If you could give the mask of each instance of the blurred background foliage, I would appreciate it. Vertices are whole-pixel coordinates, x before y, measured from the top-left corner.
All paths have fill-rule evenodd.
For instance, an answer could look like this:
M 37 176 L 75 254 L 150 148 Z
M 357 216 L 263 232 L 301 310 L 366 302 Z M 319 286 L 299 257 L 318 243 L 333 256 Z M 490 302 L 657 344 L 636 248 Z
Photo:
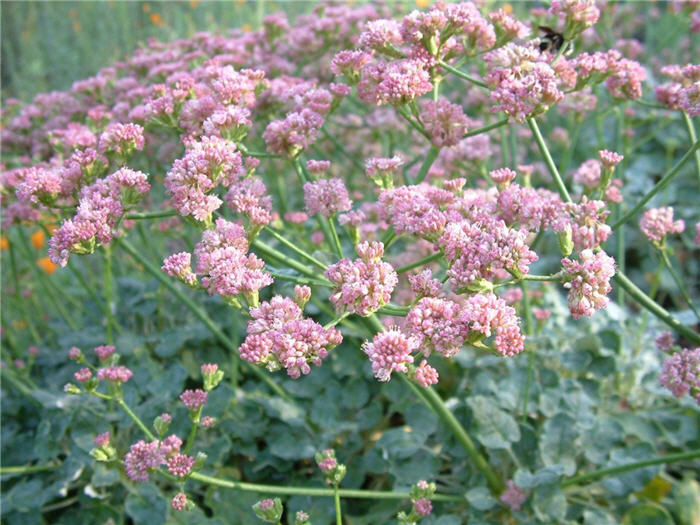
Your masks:
M 40 92 L 69 89 L 74 81 L 94 75 L 98 70 L 126 57 L 152 37 L 165 41 L 189 36 L 199 31 L 225 32 L 230 28 L 257 29 L 265 15 L 283 10 L 291 17 L 310 10 L 319 2 L 306 0 L 284 1 L 252 1 L 238 0 L 202 2 L 197 0 L 152 2 L 132 1 L 76 1 L 70 2 L 48 1 L 31 2 L 2 0 L 0 8 L 0 21 L 2 32 L 1 57 L 2 98 L 15 97 L 27 101 Z

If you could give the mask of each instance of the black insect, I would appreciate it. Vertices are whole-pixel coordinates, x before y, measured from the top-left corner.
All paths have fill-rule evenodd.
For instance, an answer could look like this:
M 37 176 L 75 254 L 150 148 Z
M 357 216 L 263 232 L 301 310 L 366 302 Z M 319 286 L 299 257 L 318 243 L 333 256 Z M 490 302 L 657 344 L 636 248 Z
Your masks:
M 559 51 L 566 43 L 569 48 L 571 43 L 566 42 L 562 34 L 547 26 L 538 26 L 539 30 L 543 32 L 544 36 L 540 39 L 539 48 L 541 52 L 548 51 L 554 54 L 559 52 Z

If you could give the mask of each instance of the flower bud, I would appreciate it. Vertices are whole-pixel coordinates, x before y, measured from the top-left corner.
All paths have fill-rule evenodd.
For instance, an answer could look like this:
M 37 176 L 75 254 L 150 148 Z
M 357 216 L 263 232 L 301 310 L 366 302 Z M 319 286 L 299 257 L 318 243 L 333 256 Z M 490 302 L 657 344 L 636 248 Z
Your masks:
M 273 499 L 267 499 L 259 501 L 252 507 L 257 517 L 266 522 L 276 524 L 280 522 L 283 511 L 282 501 L 278 498 Z

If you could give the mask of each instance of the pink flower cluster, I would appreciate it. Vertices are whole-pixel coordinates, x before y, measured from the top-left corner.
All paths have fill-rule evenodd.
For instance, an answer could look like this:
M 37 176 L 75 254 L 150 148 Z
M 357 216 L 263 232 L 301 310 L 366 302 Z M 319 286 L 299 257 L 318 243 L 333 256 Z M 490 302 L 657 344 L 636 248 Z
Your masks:
M 449 358 L 458 352 L 466 340 L 469 330 L 468 326 L 462 316 L 462 307 L 451 300 L 432 297 L 424 297 L 410 310 L 406 318 L 406 323 L 411 333 L 419 342 L 423 355 L 429 357 L 433 351 Z
M 456 145 L 467 131 L 472 122 L 464 113 L 463 107 L 443 99 L 437 102 L 425 100 L 420 103 L 420 119 L 431 140 L 433 145 L 439 147 L 447 147 Z
M 380 218 L 392 225 L 397 234 L 412 234 L 431 239 L 437 238 L 444 230 L 448 216 L 441 208 L 455 200 L 454 196 L 451 192 L 423 183 L 415 186 L 403 186 L 383 191 L 378 197 Z
M 217 219 L 214 230 L 205 230 L 194 251 L 197 261 L 195 273 L 202 276 L 202 285 L 211 294 L 217 293 L 233 305 L 238 305 L 240 297 L 253 306 L 257 304 L 259 290 L 273 282 L 272 277 L 263 271 L 264 262 L 252 253 L 248 253 L 248 242 L 245 231 L 242 226 L 222 219 Z M 164 272 L 190 285 L 196 285 L 196 277 L 190 267 L 190 253 L 183 252 L 166 257 L 162 268 Z
M 700 115 L 700 65 L 692 64 L 688 64 L 684 66 L 676 65 L 664 66 L 661 70 L 662 74 L 672 81 L 660 85 L 655 88 L 657 100 L 662 104 L 671 109 L 680 109 L 684 111 L 691 117 L 695 117 Z
M 486 81 L 492 89 L 491 98 L 495 104 L 494 111 L 501 111 L 521 122 L 529 118 L 545 112 L 554 104 L 565 97 L 559 86 L 561 81 L 545 55 L 540 54 L 536 49 L 510 43 L 489 53 L 484 56 L 489 69 Z
M 133 203 L 136 198 L 143 197 L 150 189 L 146 174 L 126 168 L 121 168 L 109 176 L 83 188 L 80 192 L 76 216 L 66 220 L 55 232 L 49 243 L 49 256 L 54 263 L 65 267 L 70 253 L 84 254 L 93 252 L 97 243 L 109 244 L 113 236 L 113 232 L 124 212 L 125 205 Z
M 100 380 L 106 380 L 117 383 L 126 383 L 133 375 L 131 370 L 124 366 L 112 366 L 98 369 L 96 377 Z
M 331 179 L 320 179 L 316 181 L 306 182 L 303 187 L 304 199 L 306 206 L 306 211 L 311 215 L 319 214 L 325 217 L 329 217 L 337 213 L 348 211 L 352 208 L 352 202 L 349 198 L 347 189 L 342 179 L 338 178 Z
M 568 298 L 568 305 L 574 319 L 578 319 L 584 316 L 592 316 L 595 311 L 606 307 L 610 301 L 607 295 L 611 290 L 610 279 L 614 276 L 616 269 L 615 260 L 602 251 L 594 252 L 588 248 L 580 252 L 578 261 L 567 258 L 562 259 L 564 287 L 569 289 Z
M 412 353 L 420 349 L 420 341 L 415 337 L 407 335 L 399 329 L 394 327 L 387 331 L 376 334 L 371 342 L 367 341 L 363 344 L 362 349 L 370 360 L 375 377 L 380 381 L 384 382 L 390 380 L 392 372 L 408 373 L 408 367 L 414 360 Z
M 183 441 L 175 435 L 171 435 L 160 442 L 158 441 L 146 442 L 141 440 L 131 446 L 129 451 L 124 458 L 124 463 L 126 474 L 131 480 L 141 482 L 147 482 L 149 479 L 149 471 L 167 463 L 169 467 L 173 457 L 181 456 L 187 459 L 187 456 L 180 455 L 179 451 Z M 184 467 L 189 463 L 188 459 L 184 461 L 180 459 L 175 461 L 173 464 L 175 472 L 180 473 L 184 472 Z M 179 477 L 184 477 L 189 471 L 194 462 L 193 458 L 189 458 L 192 462 L 184 475 Z
M 180 399 L 187 408 L 191 410 L 198 410 L 206 403 L 208 395 L 204 390 L 198 389 L 190 390 L 192 389 L 187 389 L 180 395 Z
M 362 316 L 367 316 L 380 308 L 389 301 L 392 293 L 398 282 L 398 276 L 390 264 L 381 260 L 384 253 L 384 245 L 380 242 L 363 242 L 356 247 L 359 258 L 354 260 L 344 259 L 329 267 L 324 274 L 334 285 L 330 298 L 338 313 L 349 312 Z
M 675 353 L 664 361 L 662 372 L 659 377 L 660 383 L 666 388 L 672 392 L 675 397 L 682 397 L 691 393 L 700 406 L 700 347 L 693 349 L 683 349 L 679 352 Z
M 342 334 L 333 327 L 326 329 L 311 319 L 303 317 L 303 311 L 293 299 L 276 296 L 269 301 L 261 303 L 259 307 L 250 309 L 251 320 L 247 324 L 248 335 L 239 349 L 241 357 L 247 361 L 262 365 L 273 371 L 285 368 L 289 376 L 295 379 L 310 372 L 310 364 L 319 366 L 330 350 L 342 342 Z
M 672 207 L 661 207 L 647 210 L 643 215 L 640 221 L 639 226 L 641 231 L 650 242 L 662 244 L 668 234 L 680 233 L 684 231 L 685 225 L 684 220 L 673 220 L 673 215 L 674 211 Z
M 167 174 L 164 182 L 166 190 L 172 196 L 171 203 L 180 215 L 190 216 L 199 221 L 209 221 L 212 213 L 219 208 L 222 202 L 216 195 L 209 195 L 219 183 L 228 188 L 245 174 L 242 157 L 234 144 L 226 140 L 215 136 L 201 138 L 202 140 L 189 145 L 184 156 L 174 162 L 172 168 Z
M 476 291 L 483 281 L 491 281 L 498 276 L 500 270 L 504 270 L 518 277 L 528 274 L 530 264 L 539 258 L 528 246 L 526 232 L 508 227 L 503 220 L 496 220 L 483 213 L 482 220 L 473 222 L 465 220 L 448 224 L 439 240 L 439 244 L 450 264 L 448 271 L 451 284 L 458 289 L 472 289 L 476 286 Z

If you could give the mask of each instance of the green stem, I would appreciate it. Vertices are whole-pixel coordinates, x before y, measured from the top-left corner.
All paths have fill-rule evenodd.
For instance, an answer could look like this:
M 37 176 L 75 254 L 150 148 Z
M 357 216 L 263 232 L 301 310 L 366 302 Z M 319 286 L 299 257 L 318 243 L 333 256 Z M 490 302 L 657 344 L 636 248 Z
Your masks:
M 117 324 L 115 319 L 114 312 L 115 307 L 113 294 L 112 279 L 112 251 L 110 245 L 103 245 L 105 262 L 104 271 L 104 298 L 107 309 L 107 319 L 106 334 L 107 344 L 112 345 L 114 341 L 113 331 Z
M 283 253 L 265 244 L 257 238 L 251 244 L 251 246 L 259 251 L 263 254 L 273 258 L 277 260 L 286 266 L 297 271 L 302 274 L 313 279 L 317 277 L 317 273 L 307 268 L 307 267 Z
M 188 455 L 195 440 L 196 435 L 199 424 L 195 421 L 193 421 L 186 443 L 185 449 L 183 454 Z M 199 411 L 201 415 L 201 407 Z
M 573 130 L 571 137 L 571 141 L 569 147 L 565 150 L 564 154 L 564 158 L 561 165 L 561 170 L 565 177 L 567 172 L 567 171 L 573 157 L 574 151 L 578 142 L 580 133 L 583 126 L 583 120 L 578 119 L 574 125 Z
M 674 280 L 685 302 L 699 320 L 700 320 L 700 314 L 694 304 L 687 292 L 687 289 L 680 277 L 675 270 L 668 257 L 666 249 L 659 249 L 664 264 Z
M 398 274 L 404 273 L 413 269 L 417 267 L 422 266 L 429 263 L 439 259 L 443 256 L 442 252 L 438 252 L 419 260 L 404 266 L 400 267 L 394 271 Z
M 684 119 L 687 128 L 689 137 L 692 143 L 697 143 L 697 136 L 694 124 L 692 118 L 684 111 L 682 112 Z M 696 171 L 699 185 L 700 183 L 700 151 L 696 151 L 694 156 L 695 156 Z
M 436 159 L 440 152 L 440 148 L 434 145 L 430 147 L 430 148 L 427 154 L 413 183 L 415 185 L 419 184 L 424 181 L 428 173 L 430 168 Z
M 404 307 L 395 305 L 387 304 L 382 307 L 379 312 L 385 315 L 404 317 L 407 315 L 410 309 L 409 307 Z
M 154 434 L 149 430 L 143 422 L 131 409 L 124 401 L 123 399 L 116 399 L 117 404 L 119 405 L 141 430 L 150 440 L 155 440 L 156 438 Z
M 197 305 L 179 289 L 174 285 L 172 281 L 161 272 L 159 268 L 146 259 L 125 239 L 119 239 L 119 244 L 155 278 L 162 284 L 185 306 L 202 322 L 223 346 L 239 359 L 240 359 L 237 349 L 220 329 L 207 314 L 204 310 Z M 275 393 L 286 400 L 291 401 L 290 395 L 262 370 L 248 362 L 242 361 L 242 364 L 255 375 Z
M 329 230 L 331 235 L 333 248 L 340 259 L 343 259 L 344 257 L 340 240 L 335 226 L 335 222 L 334 217 L 330 217 L 327 221 L 328 222 Z
M 457 76 L 470 82 L 476 85 L 484 88 L 489 89 L 488 84 L 471 76 L 464 72 L 451 66 L 444 62 L 445 61 L 440 60 L 439 63 L 443 68 Z
M 297 276 L 279 273 L 268 269 L 267 272 L 276 279 L 293 282 L 304 285 L 330 287 L 332 286 L 330 282 L 326 282 Z
M 507 117 L 503 119 L 498 121 L 494 123 L 475 129 L 464 134 L 462 138 L 467 138 L 479 135 L 508 124 L 509 120 Z
M 617 284 L 623 288 L 634 300 L 670 327 L 688 339 L 700 345 L 700 335 L 681 323 L 662 307 L 649 297 L 622 273 L 618 271 L 614 278 Z
M 22 466 L 8 466 L 0 467 L 0 474 L 23 474 L 27 473 L 40 472 L 50 470 L 54 470 L 58 468 L 60 464 L 49 463 L 44 465 Z
M 401 106 L 397 106 L 396 109 L 397 111 L 409 124 L 412 127 L 422 135 L 429 141 L 431 141 L 431 138 L 422 125 L 413 120 L 408 112 L 405 107 Z
M 332 320 L 324 325 L 323 328 L 327 330 L 328 329 L 342 322 L 345 318 L 349 316 L 351 314 L 348 312 L 346 312 L 341 315 L 337 317 L 336 317 Z
M 142 220 L 162 218 L 177 216 L 178 215 L 177 211 L 169 210 L 167 211 L 146 212 L 142 213 L 130 213 L 124 216 L 125 219 L 132 220 Z
M 263 230 L 271 235 L 281 243 L 319 268 L 324 271 L 329 267 L 323 263 L 285 238 L 277 232 L 268 226 L 264 226 Z
M 335 483 L 333 488 L 334 496 L 334 501 L 336 520 L 336 525 L 342 525 L 342 514 L 341 510 L 340 499 L 339 488 L 337 483 Z
M 675 454 L 669 454 L 633 463 L 606 468 L 570 478 L 561 483 L 562 488 L 602 478 L 609 475 L 613 475 L 650 466 L 675 462 L 694 459 L 700 457 L 700 449 L 693 450 Z
M 523 395 L 522 420 L 524 423 L 527 419 L 527 413 L 529 401 L 529 397 L 534 369 L 534 361 L 535 353 L 533 348 L 526 350 L 529 352 L 528 361 L 528 367 L 525 385 Z M 523 294 L 523 299 L 522 303 L 525 322 L 525 331 L 527 336 L 532 336 L 534 332 L 534 323 L 528 290 L 528 286 L 527 282 L 522 282 L 521 287 Z
M 547 146 L 542 136 L 536 121 L 534 118 L 530 117 L 527 121 L 536 141 L 550 173 L 554 180 L 560 195 L 565 202 L 571 202 L 571 198 L 547 147 Z
M 189 479 L 199 481 L 211 485 L 235 490 L 265 494 L 288 495 L 294 495 L 312 497 L 335 497 L 335 489 L 329 489 L 306 487 L 280 486 L 235 481 L 223 479 L 199 473 L 193 473 L 189 475 Z M 408 492 L 398 492 L 352 489 L 338 489 L 339 498 L 355 499 L 399 500 L 411 498 Z M 442 502 L 465 502 L 465 497 L 443 494 L 435 494 L 430 500 Z
M 696 141 L 685 154 L 662 178 L 637 204 L 618 221 L 612 227 L 613 231 L 623 225 L 636 215 L 637 212 L 653 197 L 659 192 L 667 186 L 689 160 L 693 157 L 695 152 L 700 148 L 700 141 Z

